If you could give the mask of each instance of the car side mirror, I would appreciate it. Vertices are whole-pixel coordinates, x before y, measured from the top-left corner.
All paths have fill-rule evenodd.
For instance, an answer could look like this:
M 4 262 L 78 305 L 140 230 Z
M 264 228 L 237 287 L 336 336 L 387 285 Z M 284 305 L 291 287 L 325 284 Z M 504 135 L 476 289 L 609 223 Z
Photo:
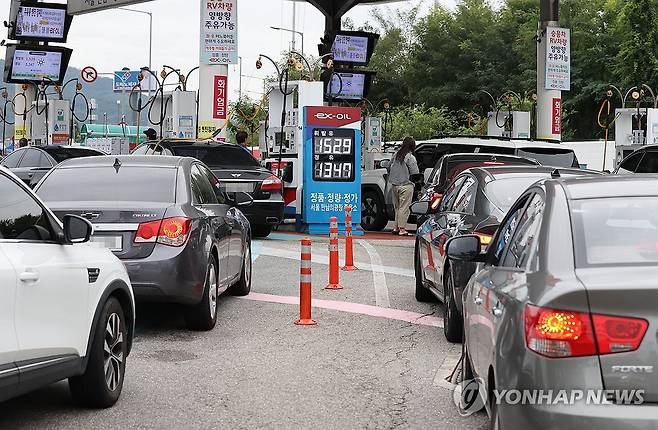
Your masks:
M 466 235 L 453 238 L 448 241 L 446 245 L 446 253 L 449 259 L 458 261 L 471 262 L 479 261 L 480 259 L 482 246 L 480 237 L 476 235 Z
M 72 244 L 85 243 L 89 241 L 93 232 L 93 225 L 87 219 L 74 215 L 65 215 L 63 219 L 64 231 L 64 237 L 67 243 Z
M 390 165 L 391 165 L 391 161 L 389 160 L 382 160 L 380 163 L 380 168 L 389 169 Z
M 247 193 L 243 192 L 235 192 L 232 196 L 231 195 L 232 205 L 236 207 L 240 207 L 249 206 L 253 204 L 253 197 Z

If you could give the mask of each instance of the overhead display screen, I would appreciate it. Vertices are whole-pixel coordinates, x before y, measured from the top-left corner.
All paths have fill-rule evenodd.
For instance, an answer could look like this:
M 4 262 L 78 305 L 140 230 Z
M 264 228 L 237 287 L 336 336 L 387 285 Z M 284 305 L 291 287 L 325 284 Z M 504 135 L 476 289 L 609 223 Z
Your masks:
M 65 42 L 72 17 L 66 14 L 66 4 L 61 4 L 25 2 L 18 7 L 18 9 L 10 35 L 10 39 L 26 41 L 38 41 Z
M 355 134 L 354 130 L 348 129 L 320 129 L 313 130 L 313 179 L 316 181 L 339 181 L 350 182 L 354 181 L 356 156 L 355 158 Z
M 336 35 L 332 49 L 332 52 L 334 56 L 334 61 L 341 62 L 347 62 L 363 64 L 368 61 L 368 50 L 369 38 L 364 36 L 344 35 Z
M 71 54 L 71 50 L 66 48 L 58 47 L 49 47 L 18 45 L 11 45 L 7 47 L 7 53 L 5 65 L 5 78 L 6 82 L 13 83 L 36 82 L 46 81 L 51 83 L 60 84 L 63 79 Z
M 361 100 L 364 98 L 366 83 L 366 74 L 362 73 L 351 73 L 339 72 L 332 75 L 331 87 L 328 92 L 334 99 L 349 100 Z

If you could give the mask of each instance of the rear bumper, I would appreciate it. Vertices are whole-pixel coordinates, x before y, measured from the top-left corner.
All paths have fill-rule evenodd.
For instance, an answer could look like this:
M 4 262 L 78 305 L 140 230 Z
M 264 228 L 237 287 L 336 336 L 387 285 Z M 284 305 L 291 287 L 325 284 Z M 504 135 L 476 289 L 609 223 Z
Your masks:
M 278 224 L 283 220 L 284 214 L 284 204 L 283 200 L 254 200 L 252 205 L 240 208 L 241 213 L 242 212 L 252 225 L 274 225 Z
M 190 305 L 197 304 L 201 301 L 206 278 L 208 257 L 190 249 L 189 245 L 181 248 L 170 247 L 163 245 L 156 245 L 154 251 L 148 258 L 136 260 L 122 260 L 128 272 L 137 302 L 164 302 L 185 304 Z
M 658 404 L 630 405 L 620 405 L 612 404 L 608 405 L 579 403 L 571 405 L 526 405 L 500 406 L 501 427 L 506 429 L 539 428 L 584 429 L 611 430 L 626 429 L 649 430 L 658 428 Z

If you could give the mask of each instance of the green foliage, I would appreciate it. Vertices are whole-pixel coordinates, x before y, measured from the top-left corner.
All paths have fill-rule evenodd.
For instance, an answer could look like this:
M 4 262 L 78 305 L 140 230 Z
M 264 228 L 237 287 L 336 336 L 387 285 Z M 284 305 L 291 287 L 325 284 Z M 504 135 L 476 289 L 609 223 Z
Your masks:
M 247 146 L 257 146 L 259 138 L 258 133 L 260 122 L 265 120 L 268 112 L 262 106 L 262 102 L 257 102 L 246 96 L 230 104 L 229 109 L 231 113 L 230 119 L 228 123 L 229 141 L 236 142 L 235 136 L 238 131 L 245 131 L 248 133 Z

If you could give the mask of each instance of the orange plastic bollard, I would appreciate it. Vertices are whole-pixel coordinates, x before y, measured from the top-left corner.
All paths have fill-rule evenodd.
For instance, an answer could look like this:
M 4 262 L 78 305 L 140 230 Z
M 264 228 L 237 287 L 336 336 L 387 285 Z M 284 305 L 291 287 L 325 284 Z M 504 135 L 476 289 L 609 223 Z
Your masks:
M 301 325 L 305 326 L 310 325 L 316 325 L 317 322 L 311 318 L 312 283 L 311 262 L 311 240 L 307 238 L 301 239 L 301 253 L 300 276 L 300 316 L 299 320 L 295 321 L 295 325 Z
M 345 266 L 341 268 L 344 271 L 355 271 L 359 269 L 354 265 L 353 249 L 352 226 L 352 210 L 351 206 L 346 206 L 345 209 Z
M 339 264 L 338 241 L 338 220 L 335 216 L 330 218 L 330 231 L 329 254 L 329 282 L 325 289 L 336 290 L 343 289 L 339 281 Z

